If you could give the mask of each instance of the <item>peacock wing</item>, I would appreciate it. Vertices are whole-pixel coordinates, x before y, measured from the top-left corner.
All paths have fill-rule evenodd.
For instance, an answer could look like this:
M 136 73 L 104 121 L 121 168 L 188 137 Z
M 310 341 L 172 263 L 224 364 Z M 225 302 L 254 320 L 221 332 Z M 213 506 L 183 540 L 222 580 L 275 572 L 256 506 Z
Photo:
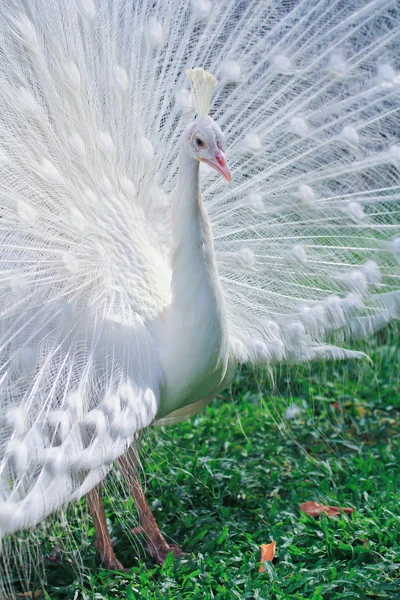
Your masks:
M 21 12 L 23 4 L 5 2 L 0 5 L 0 199 L 0 422 L 0 536 L 35 524 L 64 504 L 83 495 L 104 477 L 115 458 L 125 452 L 139 431 L 151 423 L 157 412 L 161 374 L 152 338 L 146 325 L 169 302 L 169 273 L 161 238 L 156 231 L 153 211 L 142 202 L 151 153 L 145 137 L 138 142 L 144 152 L 134 155 L 134 147 L 125 153 L 130 133 L 118 116 L 132 114 L 134 101 L 128 94 L 128 76 L 110 47 L 113 43 L 111 13 L 99 14 L 98 30 L 92 26 L 91 3 L 34 2 L 29 13 Z

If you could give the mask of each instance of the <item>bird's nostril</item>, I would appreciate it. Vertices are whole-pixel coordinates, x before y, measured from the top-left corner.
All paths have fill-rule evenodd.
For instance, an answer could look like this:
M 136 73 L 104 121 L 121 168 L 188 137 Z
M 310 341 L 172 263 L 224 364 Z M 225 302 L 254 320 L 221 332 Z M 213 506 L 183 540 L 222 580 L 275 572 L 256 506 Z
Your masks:
M 224 164 L 224 162 L 222 158 L 222 157 L 217 155 L 216 158 L 217 163 L 221 166 L 225 165 Z

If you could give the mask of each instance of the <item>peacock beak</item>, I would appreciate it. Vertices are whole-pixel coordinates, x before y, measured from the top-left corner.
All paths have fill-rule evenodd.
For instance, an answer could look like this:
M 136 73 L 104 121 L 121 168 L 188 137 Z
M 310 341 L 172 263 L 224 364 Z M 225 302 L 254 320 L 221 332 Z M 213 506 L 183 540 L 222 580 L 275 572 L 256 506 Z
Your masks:
M 219 172 L 226 180 L 230 184 L 232 181 L 232 175 L 229 168 L 227 164 L 225 153 L 220 149 L 214 158 L 215 159 L 209 160 L 203 159 L 203 161 Z

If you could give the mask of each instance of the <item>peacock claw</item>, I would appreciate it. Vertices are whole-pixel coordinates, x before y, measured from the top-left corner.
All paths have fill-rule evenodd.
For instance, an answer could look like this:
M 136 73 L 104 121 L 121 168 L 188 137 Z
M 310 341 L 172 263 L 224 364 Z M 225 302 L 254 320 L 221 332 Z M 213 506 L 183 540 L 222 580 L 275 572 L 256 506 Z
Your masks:
M 147 552 L 156 564 L 163 565 L 168 555 L 172 552 L 175 558 L 179 558 L 187 554 L 176 544 L 168 544 L 163 536 L 158 530 L 156 535 L 151 538 L 148 538 L 147 543 Z M 142 526 L 138 526 L 131 530 L 131 533 L 135 535 L 146 535 L 146 532 Z
M 186 555 L 185 554 L 180 547 L 175 544 L 169 544 L 165 543 L 159 546 L 155 546 L 152 542 L 148 542 L 147 546 L 147 550 L 149 554 L 156 564 L 161 565 L 166 561 L 168 555 L 172 552 L 175 558 L 179 558 Z
M 102 566 L 106 569 L 115 571 L 128 572 L 129 570 L 130 569 L 124 567 L 121 562 L 116 559 L 108 561 L 102 560 Z
M 96 540 L 93 544 L 100 556 L 101 564 L 105 569 L 126 572 L 130 569 L 125 568 L 119 560 L 117 559 L 111 546 L 107 548 L 100 543 Z

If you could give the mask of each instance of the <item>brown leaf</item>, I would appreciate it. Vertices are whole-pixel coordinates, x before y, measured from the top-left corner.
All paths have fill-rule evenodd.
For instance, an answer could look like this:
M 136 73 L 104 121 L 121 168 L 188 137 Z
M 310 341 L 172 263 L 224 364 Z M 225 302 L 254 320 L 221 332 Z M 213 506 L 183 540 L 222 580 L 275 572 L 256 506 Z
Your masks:
M 276 542 L 274 541 L 268 544 L 262 544 L 260 548 L 261 550 L 261 555 L 260 562 L 262 563 L 265 561 L 272 561 L 274 557 L 275 554 Z M 265 570 L 263 564 L 259 567 L 259 572 L 264 572 Z
M 366 410 L 364 406 L 361 405 L 357 407 L 358 416 L 359 414 L 360 418 L 363 418 L 365 416 L 366 412 Z
M 36 599 L 41 597 L 42 593 L 42 591 L 41 590 L 37 590 L 34 592 L 29 591 L 27 592 L 22 593 L 17 593 L 17 598 L 23 598 Z
M 300 510 L 308 515 L 308 516 L 316 518 L 322 513 L 328 516 L 338 516 L 342 513 L 349 514 L 355 511 L 355 508 L 350 508 L 330 506 L 326 506 L 322 504 L 312 501 L 304 502 L 300 505 Z

